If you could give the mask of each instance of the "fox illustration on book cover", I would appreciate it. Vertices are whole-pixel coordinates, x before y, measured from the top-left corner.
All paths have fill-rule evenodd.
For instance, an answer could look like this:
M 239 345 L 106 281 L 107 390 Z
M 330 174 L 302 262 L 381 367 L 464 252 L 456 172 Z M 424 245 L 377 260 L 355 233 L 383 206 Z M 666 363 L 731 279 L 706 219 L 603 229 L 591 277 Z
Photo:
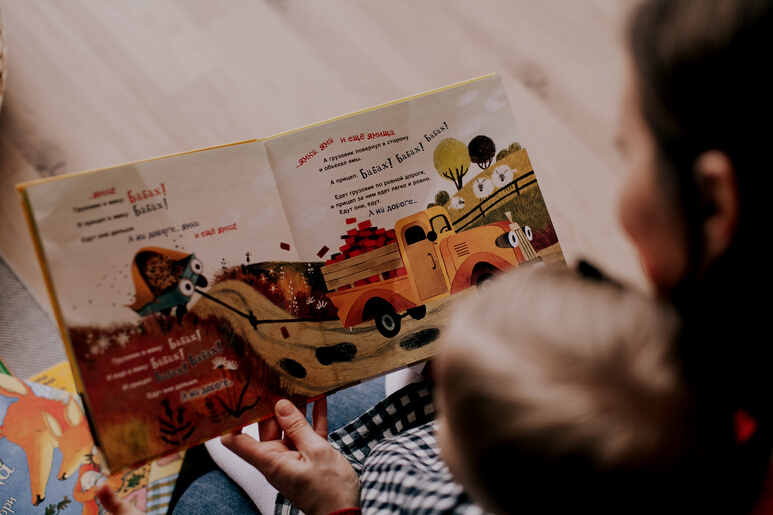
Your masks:
M 56 477 L 60 480 L 65 480 L 73 476 L 92 453 L 93 441 L 84 412 L 73 396 L 65 403 L 57 400 L 37 397 L 26 383 L 12 376 L 0 375 L 0 395 L 18 399 L 7 407 L 0 429 L 0 436 L 17 445 L 25 452 L 29 470 L 32 499 L 32 504 L 36 506 L 43 502 L 46 496 L 46 486 L 54 460 L 54 451 L 57 447 L 63 456 Z

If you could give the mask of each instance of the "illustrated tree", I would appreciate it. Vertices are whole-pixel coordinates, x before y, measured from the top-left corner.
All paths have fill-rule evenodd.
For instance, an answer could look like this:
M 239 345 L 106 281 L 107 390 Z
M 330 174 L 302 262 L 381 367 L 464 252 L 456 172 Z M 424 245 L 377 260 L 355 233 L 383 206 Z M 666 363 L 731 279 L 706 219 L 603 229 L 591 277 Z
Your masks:
M 515 142 L 505 149 L 501 150 L 496 156 L 496 161 L 498 161 L 513 153 L 518 151 L 522 149 L 521 144 Z
M 446 204 L 450 201 L 450 197 L 449 193 L 443 190 L 438 192 L 435 196 L 435 200 L 436 204 L 442 206 Z
M 481 170 L 488 168 L 491 164 L 495 155 L 496 151 L 495 145 L 492 139 L 484 135 L 478 135 L 471 140 L 468 146 L 468 150 L 471 161 L 477 164 Z
M 449 193 L 441 189 L 435 196 L 435 202 L 428 204 L 427 209 L 435 206 L 445 206 L 452 199 Z
M 452 138 L 448 138 L 441 141 L 435 149 L 433 156 L 433 160 L 435 168 L 440 176 L 447 180 L 451 180 L 459 191 L 462 187 L 463 183 L 463 178 L 469 170 L 471 161 L 467 145 L 456 139 Z

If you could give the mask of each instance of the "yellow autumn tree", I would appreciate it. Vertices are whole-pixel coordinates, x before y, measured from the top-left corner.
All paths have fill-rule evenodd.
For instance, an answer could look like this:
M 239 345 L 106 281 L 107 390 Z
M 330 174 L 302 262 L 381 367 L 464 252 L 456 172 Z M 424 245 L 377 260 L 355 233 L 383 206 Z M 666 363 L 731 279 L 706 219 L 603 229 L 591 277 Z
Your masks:
M 470 168 L 471 161 L 467 145 L 457 139 L 451 138 L 446 138 L 440 142 L 434 151 L 433 160 L 435 168 L 440 176 L 453 182 L 458 190 L 462 189 L 463 182 L 463 178 Z

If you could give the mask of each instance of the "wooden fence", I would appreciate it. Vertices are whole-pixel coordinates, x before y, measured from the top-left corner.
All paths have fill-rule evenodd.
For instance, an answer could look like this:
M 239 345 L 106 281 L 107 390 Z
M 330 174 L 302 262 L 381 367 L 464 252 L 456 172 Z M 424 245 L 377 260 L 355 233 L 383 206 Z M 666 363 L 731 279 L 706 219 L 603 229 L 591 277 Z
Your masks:
M 474 208 L 463 215 L 452 223 L 456 231 L 462 231 L 477 220 L 484 216 L 487 212 L 496 207 L 503 201 L 514 195 L 519 195 L 527 187 L 537 182 L 533 170 L 518 177 L 506 185 L 500 188 L 490 196 L 486 198 Z

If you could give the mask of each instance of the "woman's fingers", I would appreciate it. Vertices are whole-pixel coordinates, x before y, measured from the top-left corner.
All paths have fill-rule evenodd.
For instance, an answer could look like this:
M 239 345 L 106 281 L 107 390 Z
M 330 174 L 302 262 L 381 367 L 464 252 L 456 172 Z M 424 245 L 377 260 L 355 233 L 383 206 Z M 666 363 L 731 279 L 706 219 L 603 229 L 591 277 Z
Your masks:
M 282 432 L 277 423 L 276 418 L 271 418 L 258 423 L 259 436 L 260 441 L 280 440 L 282 436 Z
M 328 435 L 327 397 L 322 397 L 322 398 L 314 402 L 312 410 L 312 426 L 315 432 L 325 439 L 327 439 Z
M 258 469 L 270 483 L 302 511 L 311 514 L 327 514 L 346 508 L 359 506 L 359 480 L 350 463 L 327 442 L 327 402 L 323 399 L 314 405 L 312 414 L 314 427 L 310 426 L 304 414 L 289 401 L 281 399 L 275 406 L 275 428 L 269 425 L 264 426 L 264 433 L 279 434 L 284 431 L 284 438 L 258 442 L 248 435 L 240 434 L 222 435 L 221 440 L 225 446 Z
M 282 399 L 275 405 L 275 414 L 279 427 L 283 430 L 285 438 L 291 441 L 298 450 L 302 452 L 307 449 L 310 449 L 317 445 L 321 442 L 327 445 L 326 439 L 327 435 L 323 438 L 309 425 L 304 414 L 300 411 L 288 400 Z M 325 420 L 324 425 L 328 425 Z

